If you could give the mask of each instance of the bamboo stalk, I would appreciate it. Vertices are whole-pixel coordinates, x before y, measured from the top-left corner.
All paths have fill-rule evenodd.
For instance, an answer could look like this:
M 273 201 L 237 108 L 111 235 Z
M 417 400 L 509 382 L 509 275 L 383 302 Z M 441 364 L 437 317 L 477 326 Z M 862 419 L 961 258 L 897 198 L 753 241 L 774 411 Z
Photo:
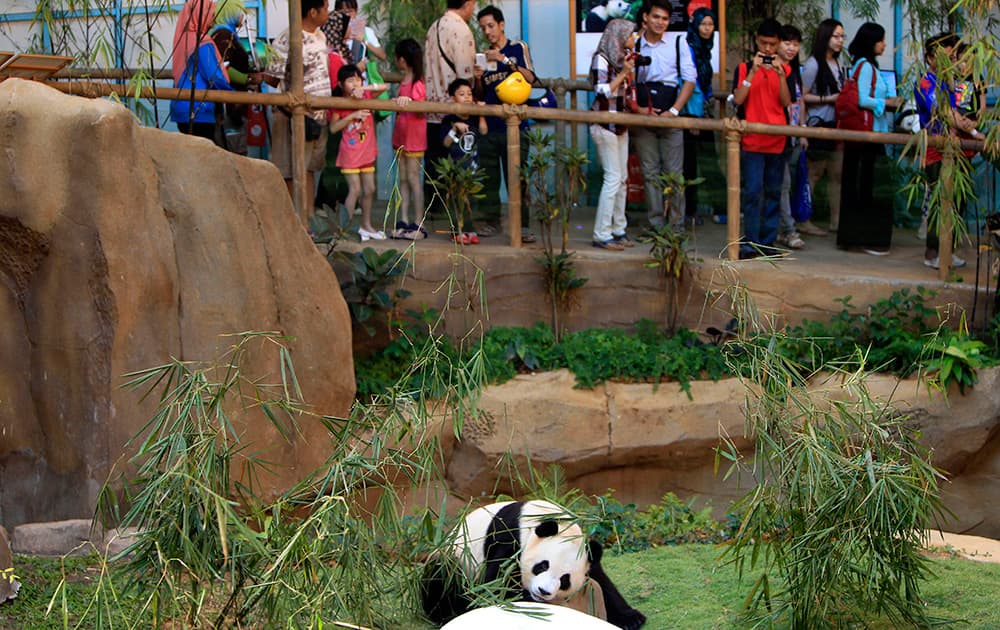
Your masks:
M 289 17 L 289 51 L 288 55 L 289 81 L 289 94 L 292 99 L 291 138 L 292 162 L 293 202 L 303 224 L 308 228 L 308 220 L 312 212 L 314 191 L 307 191 L 307 171 L 305 159 L 305 121 L 306 107 L 301 104 L 305 99 L 303 76 L 304 69 L 302 53 L 303 38 L 302 25 L 301 0 L 290 0 L 288 5 Z
M 725 141 L 727 149 L 726 177 L 727 181 L 727 257 L 731 260 L 739 260 L 740 218 L 740 155 L 741 133 L 737 128 L 731 128 L 725 132 Z
M 506 121 L 508 164 L 507 174 L 508 196 L 508 215 L 511 245 L 519 249 L 522 245 L 521 235 L 522 207 L 520 173 L 521 166 L 520 161 L 520 118 L 516 116 L 507 116 Z
M 547 108 L 520 107 L 524 118 L 543 120 L 563 120 L 588 125 L 592 123 L 613 123 L 636 127 L 696 129 L 723 133 L 727 130 L 725 119 L 702 119 L 683 117 L 662 117 L 633 114 Z M 419 101 L 412 101 L 403 108 L 391 100 L 368 100 L 337 97 L 318 97 L 306 95 L 303 100 L 305 108 L 320 109 L 371 110 L 494 116 L 504 118 L 506 114 L 502 105 L 468 105 Z M 907 145 L 916 138 L 913 134 L 853 131 L 815 127 L 771 125 L 741 121 L 746 133 L 875 143 L 891 145 Z M 133 87 L 91 82 L 60 82 L 50 81 L 45 84 L 65 93 L 90 97 L 117 95 L 124 98 L 154 98 L 172 100 L 191 99 L 191 90 L 151 86 Z M 288 93 L 267 93 L 194 90 L 194 100 L 226 103 L 279 105 L 290 106 L 295 103 Z M 980 140 L 961 139 L 961 150 L 982 151 L 986 144 Z M 941 136 L 927 136 L 926 143 L 928 147 L 942 148 L 954 140 Z

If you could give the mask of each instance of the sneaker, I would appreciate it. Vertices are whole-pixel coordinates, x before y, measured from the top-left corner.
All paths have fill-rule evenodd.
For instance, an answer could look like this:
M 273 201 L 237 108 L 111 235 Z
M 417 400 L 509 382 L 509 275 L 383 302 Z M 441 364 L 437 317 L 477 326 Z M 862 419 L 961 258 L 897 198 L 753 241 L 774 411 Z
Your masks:
M 529 229 L 523 228 L 521 232 L 521 243 L 535 243 L 537 239 L 533 233 Z
M 409 224 L 401 220 L 396 222 L 394 229 L 390 234 L 390 238 L 395 239 L 413 240 L 412 235 L 409 234 L 410 230 Z
M 359 227 L 358 232 L 363 243 L 369 240 L 386 240 L 386 236 L 385 233 L 379 230 L 371 231 L 366 230 L 362 227 Z
M 613 234 L 612 237 L 614 241 L 622 245 L 627 248 L 635 247 L 635 242 L 627 236 L 624 232 L 623 234 Z
M 486 223 L 479 223 L 475 225 L 475 234 L 480 237 L 486 238 L 498 235 L 502 233 L 501 227 L 497 225 Z
M 791 232 L 791 233 L 779 235 L 777 239 L 778 244 L 795 250 L 802 249 L 805 245 L 804 241 L 797 232 Z
M 409 223 L 407 227 L 411 237 L 411 240 L 418 240 L 426 238 L 428 234 L 427 230 L 422 226 L 415 223 Z
M 940 269 L 940 260 L 938 255 L 931 259 L 924 258 L 923 264 L 928 267 L 935 269 Z M 961 268 L 966 266 L 967 262 L 962 258 L 956 255 L 952 255 L 952 268 Z
M 618 242 L 613 239 L 605 241 L 596 240 L 592 241 L 592 246 L 599 248 L 614 251 L 624 251 L 625 245 Z
M 456 234 L 452 237 L 453 241 L 460 244 L 465 245 L 479 244 L 480 240 L 478 236 L 475 232 L 464 232 Z
M 796 224 L 797 231 L 807 235 L 818 236 L 824 236 L 829 235 L 827 231 L 817 226 L 810 221 L 805 221 Z

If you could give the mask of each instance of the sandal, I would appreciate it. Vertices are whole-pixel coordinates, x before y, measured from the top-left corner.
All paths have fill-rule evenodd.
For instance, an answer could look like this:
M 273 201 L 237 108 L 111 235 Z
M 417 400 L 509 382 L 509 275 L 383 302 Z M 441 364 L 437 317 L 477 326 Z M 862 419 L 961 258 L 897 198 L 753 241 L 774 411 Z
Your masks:
M 475 234 L 484 238 L 492 237 L 497 235 L 501 233 L 501 229 L 499 227 L 488 224 L 480 224 L 476 226 Z

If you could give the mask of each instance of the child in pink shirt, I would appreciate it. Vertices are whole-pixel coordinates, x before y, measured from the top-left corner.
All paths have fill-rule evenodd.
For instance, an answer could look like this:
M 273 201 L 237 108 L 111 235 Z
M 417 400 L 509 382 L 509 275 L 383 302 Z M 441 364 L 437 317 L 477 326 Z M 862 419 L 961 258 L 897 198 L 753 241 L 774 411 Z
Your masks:
M 392 237 L 412 240 L 423 238 L 428 234 L 422 225 L 424 221 L 424 195 L 421 162 L 427 146 L 426 123 L 426 114 L 400 111 L 396 117 L 392 139 L 393 147 L 397 153 L 400 197 L 399 217 Z M 413 39 L 401 40 L 395 47 L 396 64 L 404 74 L 396 101 L 401 107 L 413 101 L 426 101 L 426 88 L 423 78 L 423 53 L 419 44 Z M 416 222 L 409 222 L 411 204 Z
M 331 114 L 330 133 L 343 131 L 335 165 L 340 168 L 348 183 L 348 192 L 345 204 L 349 213 L 353 214 L 353 210 L 360 198 L 361 212 L 361 225 L 358 230 L 362 241 L 387 239 L 383 231 L 375 229 L 371 223 L 371 210 L 376 191 L 375 176 L 375 164 L 377 156 L 377 143 L 373 116 L 370 110 L 335 110 Z M 358 99 L 371 98 L 371 90 L 380 91 L 384 86 L 369 86 L 369 91 L 365 90 L 360 70 L 355 65 L 344 65 L 338 72 L 338 83 L 334 95 Z

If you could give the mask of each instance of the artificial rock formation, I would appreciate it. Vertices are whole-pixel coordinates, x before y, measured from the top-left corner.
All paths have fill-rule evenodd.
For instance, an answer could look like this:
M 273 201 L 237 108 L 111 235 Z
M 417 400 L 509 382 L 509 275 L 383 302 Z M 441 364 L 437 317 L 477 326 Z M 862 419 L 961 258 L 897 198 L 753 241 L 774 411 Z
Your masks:
M 592 390 L 574 389 L 575 378 L 566 370 L 519 376 L 504 384 L 487 388 L 480 402 L 480 421 L 467 426 L 461 441 L 448 440 L 446 481 L 450 492 L 457 497 L 475 497 L 500 491 L 517 492 L 504 481 L 497 464 L 509 449 L 522 472 L 529 457 L 536 469 L 557 463 L 566 473 L 567 484 L 589 494 L 602 494 L 613 488 L 617 499 L 642 506 L 657 503 L 666 492 L 711 499 L 720 516 L 732 501 L 749 489 L 737 485 L 735 478 L 722 480 L 726 462 L 715 472 L 715 451 L 720 435 L 728 436 L 748 454 L 744 431 L 745 390 L 737 379 L 691 383 L 691 399 L 674 382 L 659 385 L 607 383 Z M 867 380 L 870 392 L 913 418 L 920 428 L 924 444 L 932 450 L 935 465 L 945 471 L 950 479 L 941 485 L 942 497 L 956 519 L 942 525 L 946 530 L 1000 538 L 1000 412 L 1000 368 L 980 369 L 980 382 L 963 396 L 954 387 L 946 399 L 939 393 L 929 395 L 925 385 L 914 379 L 900 380 L 890 375 L 873 375 Z M 816 389 L 838 390 L 837 381 L 815 382 Z M 829 391 L 831 399 L 844 393 Z
M 230 154 L 201 139 L 140 127 L 126 109 L 109 101 L 67 96 L 35 82 L 8 80 L 0 84 L 0 280 L 0 472 L 0 521 L 10 527 L 27 522 L 91 517 L 97 493 L 114 465 L 121 471 L 125 443 L 153 415 L 155 396 L 140 402 L 140 392 L 123 390 L 124 374 L 177 359 L 201 361 L 216 359 L 234 340 L 221 335 L 246 331 L 278 331 L 295 339 L 288 343 L 305 399 L 320 413 L 346 415 L 354 395 L 349 315 L 334 274 L 295 217 L 282 177 L 271 164 Z M 299 433 L 287 443 L 261 413 L 231 408 L 237 430 L 276 466 L 274 475 L 263 477 L 265 494 L 280 491 L 322 462 L 328 450 L 320 423 L 303 419 Z M 275 348 L 254 353 L 247 368 L 251 376 L 277 380 Z

